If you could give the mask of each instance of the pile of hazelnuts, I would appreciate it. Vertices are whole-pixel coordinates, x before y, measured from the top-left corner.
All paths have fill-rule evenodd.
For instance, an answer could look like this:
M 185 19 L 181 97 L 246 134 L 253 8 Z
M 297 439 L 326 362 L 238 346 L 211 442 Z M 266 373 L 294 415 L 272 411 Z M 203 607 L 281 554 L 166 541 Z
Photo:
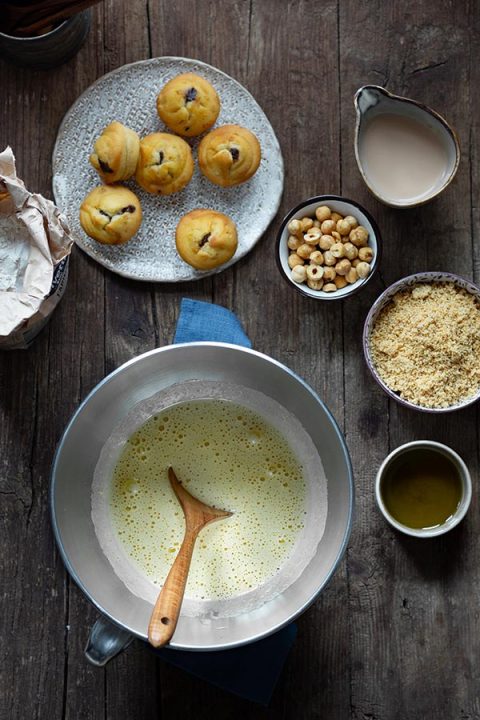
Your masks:
M 369 233 L 367 229 L 359 224 L 356 218 L 351 215 L 343 216 L 337 212 L 333 212 L 328 206 L 320 206 L 315 211 L 315 219 L 308 217 L 290 220 L 287 227 L 289 234 L 287 242 L 289 250 L 288 264 L 291 270 L 291 277 L 293 281 L 300 284 L 306 282 L 309 288 L 327 293 L 334 292 L 365 278 L 369 275 L 374 257 L 373 249 L 368 245 Z

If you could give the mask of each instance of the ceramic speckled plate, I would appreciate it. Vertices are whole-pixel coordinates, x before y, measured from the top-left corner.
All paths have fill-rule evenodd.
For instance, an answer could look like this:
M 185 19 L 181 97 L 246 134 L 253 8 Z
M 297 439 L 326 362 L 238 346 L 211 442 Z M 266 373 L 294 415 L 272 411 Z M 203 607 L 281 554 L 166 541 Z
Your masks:
M 81 95 L 67 113 L 60 127 L 53 153 L 53 191 L 56 203 L 66 215 L 77 243 L 87 254 L 114 272 L 137 280 L 167 282 L 194 280 L 220 271 L 231 265 L 250 251 L 262 235 L 277 212 L 283 189 L 283 160 L 277 138 L 265 114 L 248 91 L 236 81 L 219 70 L 200 61 L 174 57 L 161 57 L 129 64 L 101 77 Z M 257 135 L 262 149 L 262 160 L 256 175 L 245 184 L 225 189 L 212 184 L 199 172 L 196 154 L 197 138 L 187 139 L 193 149 L 196 165 L 192 181 L 182 192 L 163 197 L 146 193 L 132 179 L 125 183 L 140 197 L 144 216 L 142 225 L 136 236 L 123 246 L 105 246 L 91 239 L 83 231 L 79 222 L 79 209 L 84 197 L 101 182 L 88 160 L 95 140 L 107 124 L 117 119 L 143 136 L 166 129 L 156 113 L 156 97 L 162 86 L 174 76 L 186 72 L 195 72 L 209 80 L 218 92 L 222 109 L 214 127 L 230 123 L 246 126 Z M 180 259 L 175 249 L 175 229 L 180 217 L 197 207 L 211 208 L 230 215 L 237 225 L 239 240 L 237 252 L 231 261 L 213 271 L 203 272 L 196 271 Z

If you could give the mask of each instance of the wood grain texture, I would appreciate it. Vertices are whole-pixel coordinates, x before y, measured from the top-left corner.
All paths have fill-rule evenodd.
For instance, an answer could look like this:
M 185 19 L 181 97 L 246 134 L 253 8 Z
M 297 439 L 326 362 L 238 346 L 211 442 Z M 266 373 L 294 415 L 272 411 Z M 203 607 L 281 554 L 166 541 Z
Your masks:
M 195 57 L 221 68 L 247 86 L 267 113 L 279 139 L 285 159 L 285 190 L 279 214 L 252 253 L 221 275 L 193 283 L 162 285 L 136 283 L 113 275 L 74 248 L 67 291 L 51 321 L 28 352 L 0 353 L 0 517 L 3 545 L 0 564 L 0 718 L 52 720 L 250 719 L 255 720 L 480 720 L 478 658 L 480 651 L 480 531 L 476 487 L 479 468 L 479 412 L 476 406 L 450 416 L 432 417 L 410 411 L 387 399 L 368 374 L 362 356 L 361 331 L 368 308 L 384 287 L 404 275 L 421 270 L 450 270 L 480 282 L 479 183 L 480 141 L 480 9 L 478 0 L 438 3 L 420 0 L 397 3 L 326 0 L 177 0 L 106 0 L 92 11 L 92 27 L 85 45 L 73 60 L 49 72 L 13 68 L 0 60 L 0 147 L 12 145 L 19 173 L 29 188 L 51 197 L 51 153 L 60 121 L 77 96 L 99 76 L 125 63 L 159 55 Z M 93 669 L 83 660 L 83 648 L 96 612 L 65 573 L 50 530 L 48 504 L 49 471 L 55 446 L 73 410 L 102 377 L 132 357 L 171 341 L 183 296 L 220 303 L 237 313 L 255 347 L 287 364 L 312 385 L 332 411 L 347 439 L 356 473 L 356 521 L 346 557 L 326 590 L 298 622 L 298 636 L 268 710 L 223 692 L 158 660 L 138 641 L 104 669 Z M 457 178 L 442 196 L 424 207 L 404 212 L 386 208 L 369 194 L 356 168 L 353 151 L 353 91 L 370 82 L 426 102 L 445 115 L 459 133 L 462 158 Z M 376 219 L 383 235 L 382 269 L 365 291 L 340 304 L 314 303 L 293 292 L 279 276 L 273 258 L 275 235 L 284 214 L 300 200 L 322 193 L 341 193 L 362 203 Z M 374 504 L 373 486 L 376 469 L 389 450 L 407 441 L 424 437 L 447 443 L 460 453 L 471 469 L 474 485 L 473 505 L 464 522 L 448 536 L 428 542 L 402 537 L 385 525 Z
M 347 412 L 347 439 L 355 461 L 358 517 L 348 555 L 352 625 L 351 663 L 356 670 L 352 677 L 352 717 L 391 719 L 405 716 L 412 720 L 441 715 L 450 718 L 479 716 L 472 694 L 472 658 L 478 651 L 478 613 L 465 599 L 478 582 L 477 569 L 470 564 L 479 547 L 470 531 L 474 508 L 463 525 L 437 542 L 406 540 L 386 525 L 374 505 L 373 488 L 376 469 L 388 450 L 413 439 L 428 438 L 448 443 L 462 455 L 476 478 L 478 470 L 475 433 L 476 407 L 453 416 L 427 417 L 405 409 L 387 399 L 366 374 L 361 355 L 361 323 L 353 312 L 346 326 L 351 352 L 347 354 L 346 395 L 351 398 Z M 471 221 L 468 207 L 470 192 L 468 149 L 455 181 L 442 196 L 425 207 L 406 212 L 384 208 L 367 194 L 358 174 L 346 170 L 355 166 L 351 143 L 347 142 L 354 116 L 348 102 L 356 88 L 369 82 L 386 83 L 391 91 L 421 99 L 447 117 L 459 133 L 461 147 L 468 146 L 469 123 L 468 100 L 469 75 L 468 54 L 471 21 L 462 4 L 439 7 L 433 24 L 431 2 L 402 3 L 400 21 L 398 6 L 371 3 L 360 18 L 362 31 L 350 19 L 360 11 L 355 3 L 341 3 L 340 34 L 349 50 L 341 59 L 342 103 L 346 109 L 346 126 L 342 128 L 343 192 L 364 202 L 377 219 L 383 235 L 384 251 L 381 274 L 376 287 L 367 288 L 372 300 L 381 289 L 380 283 L 388 284 L 413 271 L 447 269 L 472 278 Z

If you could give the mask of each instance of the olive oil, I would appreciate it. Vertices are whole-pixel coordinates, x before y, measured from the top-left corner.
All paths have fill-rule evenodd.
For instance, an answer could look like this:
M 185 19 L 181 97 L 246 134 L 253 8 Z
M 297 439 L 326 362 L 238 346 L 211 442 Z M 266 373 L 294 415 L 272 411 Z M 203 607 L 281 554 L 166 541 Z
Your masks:
M 410 528 L 421 529 L 437 527 L 454 515 L 462 498 L 462 482 L 458 470 L 452 461 L 442 453 L 423 448 L 418 448 L 400 455 L 394 459 L 383 478 L 381 487 L 383 500 L 387 510 L 396 521 Z

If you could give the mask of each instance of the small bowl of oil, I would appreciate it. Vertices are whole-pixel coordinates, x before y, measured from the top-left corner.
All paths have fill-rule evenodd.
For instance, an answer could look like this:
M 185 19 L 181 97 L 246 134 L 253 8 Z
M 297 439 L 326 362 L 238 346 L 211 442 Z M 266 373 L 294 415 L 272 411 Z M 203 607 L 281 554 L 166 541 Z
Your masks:
M 396 529 L 411 536 L 425 538 L 437 536 L 446 533 L 458 524 L 466 514 L 471 501 L 472 487 L 470 474 L 466 465 L 460 456 L 448 446 L 432 441 L 422 440 L 408 443 L 399 447 L 387 456 L 377 472 L 375 492 L 378 506 L 387 521 Z

